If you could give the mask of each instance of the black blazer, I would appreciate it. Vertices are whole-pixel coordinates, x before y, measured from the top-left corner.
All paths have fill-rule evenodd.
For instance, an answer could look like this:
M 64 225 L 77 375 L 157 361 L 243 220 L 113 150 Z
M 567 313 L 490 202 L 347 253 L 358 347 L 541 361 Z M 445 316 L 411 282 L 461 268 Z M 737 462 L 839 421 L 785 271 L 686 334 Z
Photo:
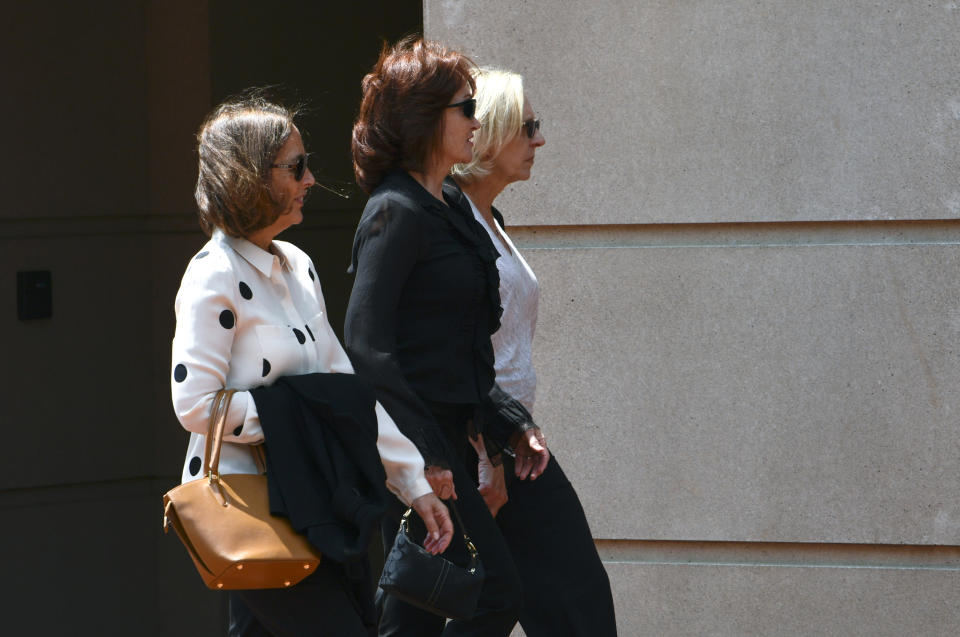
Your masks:
M 515 432 L 530 415 L 519 415 L 509 395 L 493 404 L 489 394 L 494 385 L 494 357 L 490 335 L 498 329 L 500 316 L 499 277 L 496 266 L 497 253 L 485 230 L 476 222 L 462 192 L 450 178 L 444 184 L 444 203 L 435 198 L 404 170 L 391 172 L 372 194 L 361 217 L 355 237 L 350 271 L 357 274 L 346 313 L 345 346 L 357 372 L 373 385 L 379 399 L 403 433 L 415 443 L 428 464 L 448 466 L 442 435 L 427 403 L 482 406 L 493 418 L 477 425 L 503 446 L 510 432 Z

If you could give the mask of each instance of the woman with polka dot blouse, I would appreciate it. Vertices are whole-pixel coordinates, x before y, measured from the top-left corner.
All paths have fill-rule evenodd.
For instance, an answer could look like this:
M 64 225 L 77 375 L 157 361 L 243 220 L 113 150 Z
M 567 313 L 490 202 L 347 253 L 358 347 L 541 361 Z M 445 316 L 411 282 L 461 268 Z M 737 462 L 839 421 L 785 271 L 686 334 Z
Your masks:
M 302 221 L 304 198 L 316 181 L 307 166 L 303 141 L 289 110 L 255 96 L 223 103 L 210 114 L 198 133 L 199 173 L 196 191 L 201 226 L 210 239 L 190 262 L 175 300 L 176 330 L 173 342 L 172 398 L 178 420 L 191 433 L 182 476 L 183 482 L 199 478 L 213 398 L 221 388 L 238 389 L 230 405 L 220 460 L 222 474 L 258 472 L 251 447 L 265 442 L 255 403 L 249 390 L 284 377 L 319 372 L 353 373 L 353 368 L 329 324 L 317 272 L 308 256 L 290 243 L 274 240 L 281 231 Z M 230 593 L 230 635 L 369 635 L 372 628 L 361 620 L 356 590 L 348 585 L 342 565 L 326 558 L 315 573 L 290 589 L 238 591 Z M 447 509 L 433 493 L 424 475 L 424 461 L 414 445 L 399 430 L 384 409 L 377 402 L 378 449 L 386 474 L 388 488 L 424 518 L 431 534 L 425 546 L 433 552 L 443 551 L 453 535 Z

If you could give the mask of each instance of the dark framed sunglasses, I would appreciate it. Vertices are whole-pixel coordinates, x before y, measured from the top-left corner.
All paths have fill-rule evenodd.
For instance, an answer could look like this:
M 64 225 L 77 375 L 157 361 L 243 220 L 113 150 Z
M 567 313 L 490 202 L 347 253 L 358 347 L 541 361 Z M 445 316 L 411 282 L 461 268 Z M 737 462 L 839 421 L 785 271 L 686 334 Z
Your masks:
M 301 181 L 307 169 L 308 154 L 301 154 L 295 163 L 285 163 L 271 164 L 271 168 L 279 168 L 290 169 L 292 170 L 296 181 Z
M 341 198 L 348 199 L 352 197 L 358 190 L 354 184 L 347 182 L 337 180 L 320 175 L 315 175 L 315 185 Z M 309 152 L 305 155 L 300 155 L 295 163 L 285 163 L 271 164 L 272 168 L 292 169 L 294 178 L 298 182 L 302 180 L 308 167 L 308 162 Z
M 540 130 L 541 126 L 541 119 L 533 119 L 522 122 L 522 128 L 525 132 L 526 136 L 531 140 L 536 134 L 536 132 Z
M 471 119 L 474 117 L 476 110 L 476 98 L 470 98 L 459 102 L 447 105 L 446 108 L 462 108 L 463 113 L 466 118 Z

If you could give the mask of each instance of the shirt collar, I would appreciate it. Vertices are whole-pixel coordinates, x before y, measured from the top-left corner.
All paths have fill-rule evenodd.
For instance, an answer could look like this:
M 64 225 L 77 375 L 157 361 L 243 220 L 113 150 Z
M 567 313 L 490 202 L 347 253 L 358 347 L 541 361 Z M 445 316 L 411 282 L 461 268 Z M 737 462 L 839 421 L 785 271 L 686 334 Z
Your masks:
M 276 260 L 282 268 L 290 270 L 289 260 L 284 256 L 282 248 L 276 242 L 272 242 L 271 246 L 275 253 L 266 251 L 244 238 L 233 237 L 226 235 L 221 229 L 215 229 L 214 238 L 233 249 L 238 254 L 265 276 L 269 278 Z

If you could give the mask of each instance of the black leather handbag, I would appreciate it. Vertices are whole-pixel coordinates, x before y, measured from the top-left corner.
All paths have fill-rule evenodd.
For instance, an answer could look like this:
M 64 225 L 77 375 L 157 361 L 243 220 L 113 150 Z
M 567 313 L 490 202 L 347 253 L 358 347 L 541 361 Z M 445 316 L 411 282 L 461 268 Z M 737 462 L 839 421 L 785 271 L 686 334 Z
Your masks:
M 451 499 L 447 504 L 454 514 L 458 524 L 463 531 L 463 538 L 470 555 L 470 561 L 466 567 L 455 564 L 440 555 L 432 555 L 409 536 L 409 519 L 413 511 L 412 507 L 403 514 L 394 544 L 386 559 L 379 583 L 380 588 L 406 602 L 434 614 L 454 619 L 470 620 L 474 615 L 484 579 L 484 571 L 476 548 L 469 537 L 454 503 Z

